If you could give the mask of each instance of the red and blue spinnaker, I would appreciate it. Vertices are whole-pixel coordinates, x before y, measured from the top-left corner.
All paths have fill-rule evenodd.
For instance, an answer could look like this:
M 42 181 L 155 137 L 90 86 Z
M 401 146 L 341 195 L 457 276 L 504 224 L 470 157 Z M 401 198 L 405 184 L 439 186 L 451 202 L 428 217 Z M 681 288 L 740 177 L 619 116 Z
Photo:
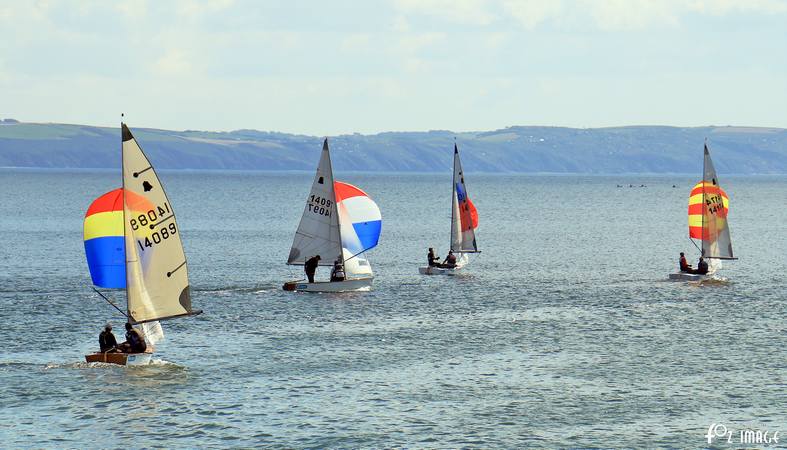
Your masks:
M 341 219 L 341 237 L 343 247 L 354 256 L 364 252 L 374 247 L 378 244 L 382 223 L 380 210 L 376 203 L 360 188 L 344 182 L 335 181 L 334 186 L 337 205 Z

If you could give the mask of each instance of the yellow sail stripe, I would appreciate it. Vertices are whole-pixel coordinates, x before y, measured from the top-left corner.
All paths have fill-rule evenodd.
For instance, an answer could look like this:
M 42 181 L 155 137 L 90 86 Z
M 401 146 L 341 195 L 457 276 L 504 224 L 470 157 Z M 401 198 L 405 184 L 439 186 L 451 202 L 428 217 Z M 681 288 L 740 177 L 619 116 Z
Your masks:
M 703 200 L 703 196 L 701 193 L 690 197 L 689 201 L 689 205 L 697 204 L 701 204 Z M 722 199 L 724 207 L 727 208 L 729 207 L 729 200 L 727 196 L 723 193 L 722 194 Z
M 689 215 L 689 217 L 688 221 L 689 227 L 702 227 L 703 225 L 703 216 L 701 215 Z
M 703 201 L 703 195 L 704 194 L 700 193 L 689 197 L 689 205 L 696 204 L 701 204 Z
M 123 221 L 123 211 L 108 211 L 99 213 L 93 214 L 85 218 L 84 223 L 84 240 L 89 240 L 94 238 L 110 236 L 124 236 Z

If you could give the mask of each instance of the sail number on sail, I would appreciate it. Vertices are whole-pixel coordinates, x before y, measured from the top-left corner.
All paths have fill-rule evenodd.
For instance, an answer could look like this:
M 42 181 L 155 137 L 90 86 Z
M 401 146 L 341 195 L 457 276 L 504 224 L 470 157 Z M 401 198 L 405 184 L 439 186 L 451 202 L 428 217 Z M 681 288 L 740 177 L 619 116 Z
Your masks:
M 329 217 L 331 216 L 331 209 L 332 201 L 328 199 L 319 196 L 311 195 L 309 203 L 307 205 L 309 211 L 319 215 L 323 215 Z
M 717 194 L 712 196 L 706 197 L 706 201 L 707 211 L 711 214 L 715 214 L 718 212 L 723 212 L 723 201 L 722 196 Z
M 164 202 L 163 206 L 157 206 L 131 219 L 129 224 L 133 230 L 137 230 L 143 227 L 148 227 L 152 230 L 164 221 L 168 220 L 173 217 L 171 214 L 171 210 L 167 202 Z M 177 233 L 177 228 L 175 223 L 173 222 L 153 232 L 148 236 L 143 239 L 136 239 L 141 250 L 144 251 L 146 247 L 151 247 L 162 242 Z M 162 219 L 157 223 L 157 219 Z M 170 216 L 163 217 L 168 214 Z

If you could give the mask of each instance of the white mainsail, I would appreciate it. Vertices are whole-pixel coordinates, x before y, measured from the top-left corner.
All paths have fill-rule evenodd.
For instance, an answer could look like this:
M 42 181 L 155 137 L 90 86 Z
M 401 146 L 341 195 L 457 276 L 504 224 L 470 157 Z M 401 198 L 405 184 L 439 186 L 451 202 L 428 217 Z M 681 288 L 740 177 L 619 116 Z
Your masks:
M 297 229 L 287 263 L 295 265 L 304 265 L 305 261 L 314 256 L 320 255 L 320 265 L 331 266 L 336 259 L 343 259 L 339 222 L 339 216 L 336 206 L 332 168 L 328 143 L 325 138 L 320 160 L 301 220 Z
M 126 258 L 127 295 L 129 322 L 139 323 L 199 313 L 201 311 L 192 311 L 186 260 L 173 208 L 152 166 L 126 125 L 122 124 L 122 148 L 124 207 L 124 226 Z
M 470 200 L 467 191 L 457 145 L 455 143 L 454 154 L 454 163 L 452 197 L 451 238 L 451 242 L 450 249 L 456 253 L 474 253 L 478 251 L 474 230 L 475 226 L 475 209 Z

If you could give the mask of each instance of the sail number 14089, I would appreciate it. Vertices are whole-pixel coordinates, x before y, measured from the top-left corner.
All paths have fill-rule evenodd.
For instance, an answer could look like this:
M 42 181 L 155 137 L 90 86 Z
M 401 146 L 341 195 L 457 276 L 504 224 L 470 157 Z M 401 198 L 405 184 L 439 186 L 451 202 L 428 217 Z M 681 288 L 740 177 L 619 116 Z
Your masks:
M 152 230 L 159 228 L 142 239 L 137 239 L 137 243 L 141 251 L 160 243 L 177 233 L 177 228 L 174 222 L 164 225 L 163 222 L 173 218 L 169 205 L 166 201 L 162 206 L 157 206 L 130 219 L 129 224 L 133 230 L 136 230 L 148 228 Z
M 331 209 L 332 201 L 323 197 L 311 195 L 307 207 L 309 211 L 319 215 L 330 217 L 331 215 Z

